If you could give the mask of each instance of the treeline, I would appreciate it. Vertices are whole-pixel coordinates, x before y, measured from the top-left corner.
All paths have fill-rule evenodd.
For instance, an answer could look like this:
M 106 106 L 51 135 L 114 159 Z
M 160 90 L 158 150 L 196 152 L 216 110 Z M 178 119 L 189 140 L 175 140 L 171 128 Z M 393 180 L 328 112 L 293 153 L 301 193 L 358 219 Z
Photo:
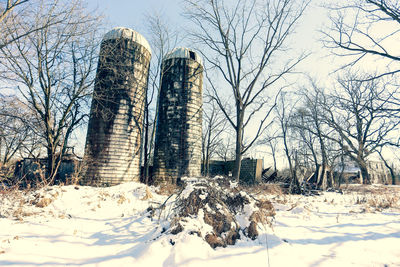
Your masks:
M 275 165 L 278 154 L 285 155 L 291 174 L 291 190 L 298 191 L 298 170 L 303 169 L 316 169 L 318 165 L 331 167 L 349 158 L 359 166 L 364 183 L 371 183 L 366 162 L 375 154 L 390 168 L 394 180 L 395 171 L 392 165 L 397 156 L 388 152 L 399 147 L 398 131 L 400 103 L 397 78 L 399 57 L 395 50 L 400 20 L 397 1 L 354 1 L 340 5 L 336 4 L 326 7 L 330 14 L 331 27 L 323 29 L 321 38 L 326 50 L 346 61 L 332 76 L 332 82 L 318 83 L 312 78 L 298 79 L 302 82 L 289 82 L 294 75 L 306 76 L 298 73 L 298 66 L 309 54 L 295 54 L 292 36 L 309 6 L 309 1 L 282 0 L 260 1 L 185 0 L 182 18 L 187 21 L 188 29 L 179 29 L 170 23 L 165 15 L 146 13 L 143 28 L 153 51 L 145 109 L 143 140 L 144 179 L 148 182 L 154 139 L 154 130 L 157 118 L 156 109 L 163 56 L 174 47 L 188 45 L 202 53 L 205 69 L 203 131 L 203 162 L 206 175 L 210 159 L 217 157 L 224 159 L 235 159 L 234 178 L 239 178 L 241 159 L 258 145 L 268 146 Z M 0 159 L 4 165 L 20 157 L 47 158 L 47 183 L 53 183 L 64 154 L 73 150 L 77 131 L 87 122 L 100 42 L 104 28 L 108 29 L 97 11 L 88 9 L 82 0 L 67 1 L 31 0 L 10 0 L 0 3 L 0 142 Z M 385 68 L 378 68 L 372 73 L 368 73 L 367 63 L 382 61 Z M 381 24 L 390 24 L 389 31 L 383 33 L 376 29 Z

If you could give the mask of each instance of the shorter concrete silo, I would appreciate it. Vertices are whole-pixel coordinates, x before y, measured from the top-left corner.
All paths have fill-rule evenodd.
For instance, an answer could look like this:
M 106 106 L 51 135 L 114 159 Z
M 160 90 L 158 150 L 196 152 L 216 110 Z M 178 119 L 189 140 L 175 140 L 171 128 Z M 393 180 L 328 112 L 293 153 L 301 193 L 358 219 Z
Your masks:
M 118 27 L 105 34 L 101 44 L 99 61 L 95 83 L 86 143 L 85 156 L 88 165 L 84 181 L 85 184 L 98 185 L 113 185 L 131 181 L 140 181 L 140 153 L 143 128 L 143 117 L 145 94 L 147 89 L 148 73 L 151 55 L 150 46 L 143 36 L 131 29 Z
M 202 128 L 202 90 L 203 68 L 202 62 L 200 56 L 192 50 L 185 48 L 176 48 L 169 53 L 165 57 L 162 64 L 161 85 L 158 109 L 158 114 L 155 143 L 153 180 L 156 184 L 163 183 L 176 183 L 183 176 L 201 176 L 201 150 Z

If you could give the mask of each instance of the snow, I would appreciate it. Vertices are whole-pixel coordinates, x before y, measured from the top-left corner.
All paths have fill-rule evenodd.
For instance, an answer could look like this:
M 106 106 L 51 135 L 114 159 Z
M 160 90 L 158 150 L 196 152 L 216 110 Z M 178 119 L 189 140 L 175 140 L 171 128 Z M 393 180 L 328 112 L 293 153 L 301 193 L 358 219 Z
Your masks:
M 117 39 L 122 38 L 131 40 L 141 45 L 151 53 L 151 49 L 149 44 L 147 40 L 139 33 L 129 28 L 123 27 L 116 27 L 104 34 L 103 40 Z
M 242 235 L 240 240 L 233 246 L 213 249 L 200 237 L 188 230 L 202 228 L 201 234 L 205 235 L 211 229 L 200 216 L 188 220 L 184 231 L 176 235 L 168 234 L 167 230 L 171 223 L 167 220 L 173 198 L 168 199 L 164 210 L 151 218 L 149 207 L 158 208 L 169 198 L 157 193 L 157 188 L 150 187 L 137 183 L 128 183 L 122 185 L 106 188 L 63 186 L 55 186 L 25 193 L 19 192 L 0 194 L 0 266 L 55 266 L 64 265 L 87 266 L 244 266 L 251 264 L 257 266 L 400 266 L 400 218 L 399 187 L 392 187 L 394 193 L 375 195 L 373 193 L 351 192 L 343 194 L 327 192 L 319 196 L 309 196 L 265 195 L 274 205 L 276 212 L 272 227 L 258 224 L 259 237 L 253 241 Z M 255 208 L 252 203 L 245 205 L 240 218 L 235 218 L 241 223 L 248 223 L 248 217 Z M 383 207 L 384 201 L 392 201 L 391 207 Z M 190 188 L 187 188 L 185 194 L 190 194 Z
M 164 60 L 165 61 L 169 59 L 176 58 L 183 58 L 192 59 L 199 63 L 200 65 L 204 65 L 203 64 L 202 60 L 199 54 L 191 49 L 183 47 L 178 47 L 176 48 L 175 48 L 165 55 Z M 190 55 L 190 52 L 194 54 L 194 58 L 193 59 Z
M 235 218 L 239 224 L 239 225 L 248 226 L 249 226 L 250 222 L 249 219 L 250 217 L 256 209 L 254 205 L 254 203 L 252 203 L 244 205 L 243 210 L 243 212 L 236 215 Z

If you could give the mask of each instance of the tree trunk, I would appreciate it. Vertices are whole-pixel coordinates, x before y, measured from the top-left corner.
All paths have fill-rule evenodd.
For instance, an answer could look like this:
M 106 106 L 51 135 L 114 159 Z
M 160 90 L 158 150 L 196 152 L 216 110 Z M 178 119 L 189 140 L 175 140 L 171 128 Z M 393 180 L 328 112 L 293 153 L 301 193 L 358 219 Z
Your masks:
M 282 125 L 283 140 L 285 153 L 288 161 L 290 173 L 291 177 L 290 176 L 290 181 L 289 192 L 292 194 L 297 194 L 301 193 L 299 182 L 298 182 L 296 173 L 294 169 L 291 157 L 289 152 L 289 148 L 287 142 L 286 130 L 284 127 L 284 125 Z
M 381 159 L 384 163 L 384 164 L 389 170 L 391 177 L 391 181 L 392 185 L 395 185 L 396 183 L 395 172 L 394 174 L 393 166 L 392 168 L 382 155 L 380 151 L 378 151 L 378 155 L 379 154 Z
M 276 173 L 277 169 L 277 165 L 276 154 L 276 147 L 274 147 L 274 146 L 271 142 L 273 141 L 270 141 L 269 146 L 270 144 L 271 152 L 273 159 L 274 170 Z
M 285 143 L 285 148 L 286 154 L 288 158 L 289 165 L 291 176 L 291 180 L 289 188 L 289 192 L 292 194 L 300 194 L 301 192 L 299 181 L 298 182 L 296 171 L 294 167 L 290 156 L 288 152 L 289 152 L 287 147 L 286 140 Z M 297 158 L 297 154 L 296 152 L 296 156 Z M 297 159 L 296 160 L 297 162 Z
M 202 144 L 202 164 L 201 162 L 202 166 L 202 175 L 205 176 L 206 176 L 206 172 L 205 165 L 206 157 L 205 142 L 204 138 L 203 137 Z
M 395 185 L 396 184 L 396 180 L 394 171 L 392 167 L 388 167 L 389 170 L 391 175 L 392 185 Z
M 233 177 L 238 183 L 240 179 L 241 163 L 242 158 L 241 149 L 241 144 L 242 142 L 241 137 L 241 133 L 237 133 L 239 132 L 237 131 L 236 145 L 235 154 L 235 162 L 233 170 Z
M 2 161 L 2 136 L 1 138 L 2 133 L 0 130 L 0 161 Z M 5 159 L 4 160 L 5 162 Z
M 272 154 L 273 158 L 274 172 L 278 171 L 277 170 L 277 163 L 276 159 L 275 150 Z
M 209 144 L 207 144 L 205 159 L 204 166 L 204 172 L 205 176 L 209 176 L 209 160 L 210 162 L 209 153 Z
M 371 183 L 368 171 L 366 162 L 364 160 L 360 160 L 359 163 L 359 167 L 361 171 L 361 172 L 362 181 L 360 181 L 364 184 L 371 184 Z
M 210 124 L 206 138 L 205 158 L 204 167 L 204 172 L 205 176 L 209 176 L 209 169 L 210 155 L 211 137 L 211 133 L 212 131 L 211 126 Z
M 240 180 L 241 163 L 242 157 L 242 147 L 243 121 L 242 114 L 239 110 L 237 113 L 237 117 L 236 134 L 236 141 L 235 158 L 235 162 L 233 170 L 233 177 L 238 183 Z
M 338 179 L 338 183 L 337 188 L 341 188 L 340 187 L 344 179 L 343 175 L 345 166 L 344 165 L 344 153 L 342 149 L 340 159 L 341 167 Z M 346 183 L 347 185 L 347 181 L 345 181 Z
M 57 176 L 60 164 L 61 164 L 62 158 L 65 152 L 65 146 L 60 150 L 58 155 L 57 156 L 56 145 L 54 144 L 49 144 L 47 150 L 47 166 L 45 166 L 46 173 L 43 174 L 43 180 L 44 184 L 49 185 L 55 184 L 54 183 Z
M 149 113 L 147 101 L 147 97 L 146 95 L 145 112 L 145 122 L 144 129 L 145 133 L 144 140 L 144 166 L 143 179 L 146 185 L 150 184 L 149 183 L 149 158 L 150 154 L 148 150 L 149 132 Z
M 328 177 L 327 168 L 327 161 L 328 163 L 327 157 L 328 159 L 325 147 L 325 144 L 322 135 L 319 124 L 316 125 L 320 146 L 322 159 L 322 176 L 320 181 L 318 184 L 318 188 L 325 190 L 329 187 L 333 186 L 332 185 L 331 177 Z
M 51 184 L 54 182 L 55 172 L 54 174 L 55 166 L 55 154 L 52 148 L 51 147 L 47 148 L 47 169 L 46 167 L 47 173 L 45 173 L 43 178 L 45 183 L 47 184 Z
M 326 190 L 327 188 L 327 184 L 326 180 L 327 180 L 325 168 L 326 167 L 324 163 L 320 164 L 322 165 L 319 165 L 317 181 L 317 185 L 319 189 Z

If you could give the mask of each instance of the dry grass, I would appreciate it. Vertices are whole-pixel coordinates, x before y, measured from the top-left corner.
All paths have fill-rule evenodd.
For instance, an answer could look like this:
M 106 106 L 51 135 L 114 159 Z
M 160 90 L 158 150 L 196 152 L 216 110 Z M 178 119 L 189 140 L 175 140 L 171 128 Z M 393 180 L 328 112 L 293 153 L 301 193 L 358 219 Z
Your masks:
M 274 208 L 272 204 L 269 200 L 262 200 L 258 202 L 257 201 L 256 205 L 259 209 L 252 214 L 249 219 L 250 221 L 254 221 L 255 223 L 259 223 L 268 225 L 272 228 L 272 219 L 275 215 L 276 213 Z
M 250 194 L 255 195 L 270 195 L 281 196 L 284 194 L 282 189 L 280 185 L 278 184 L 260 184 L 256 185 L 246 186 L 241 186 L 240 185 L 239 190 L 242 190 Z
M 126 198 L 124 194 L 120 194 L 119 196 L 118 194 L 118 198 L 117 203 L 120 205 L 126 202 L 130 203 L 130 200 Z
M 364 211 L 380 211 L 384 209 L 393 208 L 400 209 L 400 187 L 395 186 L 375 185 L 350 185 L 345 189 L 345 193 L 350 193 L 354 194 L 354 204 L 360 205 L 364 205 Z
M 169 196 L 170 195 L 178 193 L 181 189 L 180 187 L 175 184 L 171 183 L 161 183 L 163 184 L 159 184 L 158 188 L 156 191 L 157 194 Z
M 390 194 L 400 194 L 400 187 L 398 186 L 377 185 L 368 185 L 352 184 L 348 184 L 350 185 L 345 185 L 340 188 L 342 188 L 344 193 L 349 193 L 374 194 L 379 195 L 387 193 Z
M 29 188 L 20 190 L 17 185 L 10 188 L 4 189 L 0 191 L 0 203 L 4 204 L 0 210 L 0 217 L 4 217 L 13 218 L 18 220 L 23 221 L 25 217 L 37 215 L 43 212 L 42 209 L 48 206 L 56 200 L 59 195 L 59 188 L 55 190 L 53 188 L 43 187 L 39 189 L 33 189 Z
M 102 190 L 99 192 L 98 199 L 101 201 L 106 201 L 109 196 L 110 198 L 110 194 L 106 191 Z
M 384 195 L 372 196 L 368 199 L 367 204 L 371 207 L 375 208 L 379 210 L 391 208 L 400 208 L 399 197 L 400 196 L 396 195 L 382 194 Z
M 38 202 L 35 203 L 35 206 L 41 208 L 42 208 L 46 207 L 52 203 L 53 199 L 44 197 L 44 198 L 39 199 Z
M 145 194 L 143 198 L 140 200 L 147 200 L 153 198 L 153 197 L 150 191 L 148 186 L 146 186 L 146 189 Z

